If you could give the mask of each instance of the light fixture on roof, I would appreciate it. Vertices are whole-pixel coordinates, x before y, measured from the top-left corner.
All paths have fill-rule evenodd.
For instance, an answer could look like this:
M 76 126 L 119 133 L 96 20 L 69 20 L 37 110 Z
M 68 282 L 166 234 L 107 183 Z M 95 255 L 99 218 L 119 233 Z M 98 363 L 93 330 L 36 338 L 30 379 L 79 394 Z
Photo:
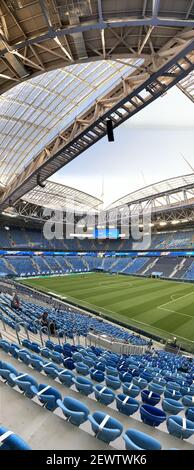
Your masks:
M 107 131 L 108 141 L 110 142 L 114 142 L 113 124 L 112 120 L 109 117 L 106 122 L 107 126 Z
M 45 188 L 46 184 L 45 182 L 41 181 L 41 177 L 40 174 L 37 174 L 37 185 L 41 187 L 41 188 Z
M 172 223 L 171 224 L 175 225 L 180 223 L 180 221 L 178 220 L 174 220 L 170 222 Z
M 167 222 L 163 221 L 162 221 L 158 224 L 161 226 L 166 226 L 167 224 Z

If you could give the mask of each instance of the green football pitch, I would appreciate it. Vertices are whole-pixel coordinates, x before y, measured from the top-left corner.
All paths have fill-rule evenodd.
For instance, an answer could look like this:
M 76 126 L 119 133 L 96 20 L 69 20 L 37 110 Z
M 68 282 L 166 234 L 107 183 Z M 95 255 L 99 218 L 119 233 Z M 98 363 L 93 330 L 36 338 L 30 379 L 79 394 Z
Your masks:
M 86 274 L 76 274 L 54 277 L 47 277 L 22 280 L 25 284 L 56 295 L 60 296 L 64 299 L 71 301 L 83 307 L 86 307 L 101 313 L 108 318 L 120 321 L 128 325 L 135 326 L 145 331 L 154 333 L 164 338 L 170 338 L 175 335 L 180 343 L 189 343 L 194 346 L 194 285 L 187 283 L 141 278 L 119 275 L 113 275 L 106 273 L 90 273 Z

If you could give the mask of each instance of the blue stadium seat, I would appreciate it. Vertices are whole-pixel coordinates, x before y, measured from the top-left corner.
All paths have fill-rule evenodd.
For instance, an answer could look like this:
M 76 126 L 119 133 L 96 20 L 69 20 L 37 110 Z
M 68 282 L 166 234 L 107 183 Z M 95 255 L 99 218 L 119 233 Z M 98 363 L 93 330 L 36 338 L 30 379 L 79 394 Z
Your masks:
M 93 386 L 92 382 L 88 379 L 84 377 L 80 376 L 78 376 L 74 378 L 73 381 L 77 390 L 81 393 L 85 394 L 83 395 L 88 395 L 92 393 L 93 391 Z
M 15 368 L 11 365 L 5 362 L 1 362 L 0 360 L 0 375 L 5 381 L 9 386 L 14 387 L 15 385 L 15 379 L 14 381 L 12 375 L 13 373 L 15 378 L 19 374 Z
M 121 385 L 121 382 L 118 377 L 109 375 L 108 374 L 105 378 L 105 382 L 107 386 L 113 388 L 115 390 L 119 389 Z
M 180 393 L 183 395 L 181 396 L 187 395 L 194 396 L 194 389 L 193 391 L 192 387 L 183 386 L 182 388 L 181 386 Z
M 148 385 L 148 390 L 151 391 L 152 391 L 160 395 L 162 395 L 164 392 L 164 387 L 156 383 L 150 382 Z
M 100 383 L 104 381 L 104 373 L 101 371 L 97 369 L 93 368 L 91 368 L 90 371 L 90 375 L 91 379 L 92 379 Z
M 177 384 L 179 383 L 169 381 L 166 386 L 166 389 L 169 390 L 173 390 L 180 391 L 180 384 Z
M 75 369 L 75 365 L 73 360 L 69 357 L 68 357 L 64 359 L 63 362 L 64 367 L 70 370 L 74 370 Z
M 84 363 L 84 364 L 90 368 L 93 367 L 94 363 L 94 360 L 88 356 L 84 357 L 83 358 L 80 362 Z
M 38 356 L 32 355 L 30 359 L 30 363 L 32 367 L 36 370 L 40 372 L 43 370 L 44 363 Z
M 185 407 L 192 407 L 193 409 L 194 405 L 194 400 L 193 396 L 189 395 L 184 395 L 182 399 L 182 402 Z
M 159 441 L 145 433 L 142 432 L 135 429 L 129 428 L 124 434 L 123 438 L 125 442 L 126 451 L 127 450 L 134 450 L 138 451 L 149 450 L 161 450 L 161 445 Z
M 179 391 L 173 390 L 167 390 L 167 388 L 164 392 L 164 397 L 167 398 L 171 398 L 176 400 L 180 400 L 182 397 L 181 393 Z
M 20 375 L 16 376 L 13 374 L 10 376 L 13 381 L 19 388 L 24 394 L 27 397 L 31 399 L 35 396 L 35 392 L 32 389 L 32 385 L 33 385 L 37 388 L 38 388 L 38 384 L 36 380 L 31 376 L 26 373 L 21 373 Z
M 44 346 L 41 350 L 41 355 L 47 358 L 50 358 L 51 356 L 51 350 L 49 348 L 45 347 Z
M 71 387 L 73 385 L 73 381 L 74 375 L 70 370 L 64 369 L 60 369 L 62 370 L 58 371 L 58 378 L 62 384 L 63 384 L 68 387 Z
M 105 405 L 109 405 L 110 404 L 114 401 L 115 397 L 115 396 L 114 392 L 110 389 L 104 386 L 100 385 L 95 385 L 93 388 L 96 400 Z
M 194 422 L 194 408 L 187 408 L 185 412 L 185 415 L 187 419 L 193 422 Z
M 18 345 L 15 345 L 13 342 L 10 346 L 9 351 L 12 356 L 16 359 L 18 359 L 18 353 L 19 349 L 20 349 Z
M 31 362 L 31 357 L 30 353 L 24 350 L 19 350 L 18 353 L 18 358 L 27 365 L 29 365 Z
M 59 376 L 58 375 L 59 370 L 56 365 L 51 362 L 50 364 L 50 362 L 45 364 L 44 363 L 43 369 L 47 376 L 52 377 L 50 378 L 54 379 Z
M 130 416 L 136 412 L 138 410 L 139 406 L 139 402 L 133 398 L 129 397 L 129 396 L 122 393 L 116 396 L 116 405 L 118 410 L 122 413 L 128 416 Z
M 92 414 L 94 415 L 89 415 L 88 418 L 91 424 L 92 429 L 95 435 L 98 439 L 100 439 L 105 442 L 109 443 L 114 440 L 120 436 L 123 430 L 123 427 L 121 423 L 117 420 L 102 412 L 98 411 Z
M 58 407 L 57 402 L 58 399 L 62 400 L 61 394 L 58 391 L 58 390 L 53 387 L 49 386 L 45 384 L 40 384 L 38 385 L 38 389 L 34 386 L 32 386 L 32 391 L 35 392 L 36 395 L 39 400 L 48 410 L 53 411 Z
M 30 446 L 19 436 L 7 428 L 3 426 L 0 426 L 0 451 L 3 450 L 31 450 Z
M 140 406 L 140 413 L 142 421 L 146 424 L 156 427 L 158 426 L 166 420 L 166 414 L 161 410 L 151 405 L 146 404 L 142 404 L 144 405 Z
M 166 385 L 166 382 L 164 378 L 161 376 L 156 376 L 158 377 L 153 377 L 152 382 L 153 382 L 162 386 L 163 387 L 167 386 Z
M 174 436 L 183 439 L 187 439 L 193 435 L 194 433 L 194 422 L 180 416 L 169 416 L 167 419 L 167 428 L 169 433 Z
M 134 377 L 132 381 L 134 385 L 138 386 L 141 390 L 145 389 L 147 387 L 148 383 L 144 378 L 138 377 Z
M 80 352 L 74 351 L 76 352 L 72 353 L 72 357 L 75 362 L 82 362 L 83 358 L 82 354 Z
M 57 400 L 57 404 L 61 409 L 63 413 L 70 422 L 75 425 L 78 426 L 83 423 L 88 419 L 89 411 L 89 410 L 82 402 L 71 397 L 66 396 L 63 401 L 59 399 Z
M 122 370 L 123 371 L 119 372 L 119 378 L 121 381 L 122 382 L 128 382 L 128 383 L 132 381 L 133 378 L 132 374 L 129 373 L 129 372 Z
M 87 376 L 89 373 L 89 367 L 82 362 L 77 362 L 79 363 L 75 363 L 75 368 L 78 374 L 83 374 L 81 375 Z
M 123 392 L 123 393 L 133 398 L 134 398 L 139 395 L 140 391 L 140 388 L 137 386 L 131 383 L 132 384 L 128 383 L 124 383 L 122 384 Z
M 10 343 L 8 341 L 4 340 L 0 340 L 0 348 L 2 349 L 7 353 L 9 352 L 10 348 Z
M 153 406 L 157 405 L 159 403 L 160 399 L 161 398 L 159 394 L 146 389 L 141 391 L 142 402 L 148 404 L 152 405 Z
M 51 356 L 50 356 L 52 360 L 58 364 L 62 364 L 63 362 L 63 357 L 61 353 L 54 351 L 52 351 L 51 354 Z
M 115 367 L 107 366 L 106 365 L 105 370 L 107 375 L 118 377 L 118 371 Z
M 179 413 L 184 410 L 184 406 L 178 401 L 170 398 L 164 398 L 162 401 L 162 410 L 171 415 L 175 415 Z

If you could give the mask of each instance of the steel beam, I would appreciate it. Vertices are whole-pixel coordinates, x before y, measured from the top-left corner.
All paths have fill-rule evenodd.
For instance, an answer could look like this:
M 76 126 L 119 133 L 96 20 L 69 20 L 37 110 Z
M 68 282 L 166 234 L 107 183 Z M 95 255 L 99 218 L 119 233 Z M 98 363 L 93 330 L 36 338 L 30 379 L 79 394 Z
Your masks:
M 107 118 L 111 118 L 113 122 L 113 127 L 115 128 L 156 99 L 166 93 L 170 88 L 178 83 L 186 77 L 194 68 L 194 41 L 190 41 L 186 47 L 177 55 L 167 62 L 156 72 L 151 75 L 142 71 L 122 80 L 114 89 L 102 98 L 98 100 L 82 115 L 60 133 L 63 137 L 59 136 L 48 146 L 26 167 L 24 171 L 13 180 L 0 200 L 0 210 L 11 205 L 37 184 L 37 174 L 40 173 L 42 181 L 46 179 L 75 158 L 106 135 L 106 122 Z
M 131 18 L 123 20 L 116 19 L 116 20 L 90 22 L 86 23 L 81 23 L 77 25 L 67 27 L 56 30 L 53 29 L 46 32 L 37 36 L 23 40 L 14 44 L 14 50 L 24 49 L 26 46 L 39 44 L 46 41 L 50 39 L 58 38 L 71 35 L 78 33 L 83 33 L 91 30 L 94 31 L 99 31 L 109 29 L 119 28 L 136 27 L 144 26 L 151 27 L 163 27 L 190 28 L 194 28 L 194 20 L 190 19 L 181 19 L 150 17 L 146 17 L 141 19 Z M 0 50 L 0 58 L 7 52 L 6 49 Z

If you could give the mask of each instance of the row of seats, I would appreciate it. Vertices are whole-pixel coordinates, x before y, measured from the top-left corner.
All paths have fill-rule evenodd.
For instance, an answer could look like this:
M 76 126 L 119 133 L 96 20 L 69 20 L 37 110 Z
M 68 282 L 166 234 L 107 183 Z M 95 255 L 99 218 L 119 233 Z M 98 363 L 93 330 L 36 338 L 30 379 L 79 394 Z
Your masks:
M 48 319 L 51 322 L 55 322 L 57 332 L 60 337 L 66 336 L 72 338 L 75 333 L 86 337 L 90 330 L 91 329 L 99 334 L 105 334 L 110 337 L 123 341 L 139 346 L 145 345 L 149 342 L 145 339 L 133 334 L 126 330 L 120 327 L 99 319 L 80 312 L 72 307 L 67 307 L 58 311 L 56 309 L 47 307 Z M 0 302 L 0 306 L 3 313 L 1 315 L 3 319 L 8 325 L 16 330 L 18 321 L 24 321 L 29 331 L 36 334 L 42 326 L 38 321 L 45 310 L 45 307 L 28 302 L 24 300 L 21 301 L 21 307 L 20 311 L 16 311 L 11 308 L 11 299 L 7 296 L 1 293 Z
M 0 262 L 0 275 L 4 277 L 9 275 L 21 277 L 28 277 L 44 275 L 59 275 L 67 273 L 68 274 L 76 272 L 77 273 L 91 272 L 95 270 L 99 270 L 112 273 L 135 274 L 144 274 L 147 276 L 151 275 L 153 271 L 153 262 L 155 271 L 162 273 L 162 276 L 166 278 L 171 277 L 176 267 L 177 269 L 173 277 L 178 278 L 182 278 L 188 280 L 193 280 L 193 267 L 190 268 L 191 262 L 191 258 L 167 257 L 146 257 L 117 256 L 101 258 L 97 256 L 89 256 L 85 255 L 81 256 L 57 256 L 59 255 L 45 256 L 41 255 L 35 256 L 12 256 L 1 257 Z M 180 264 L 184 259 L 184 265 Z
M 123 393 L 119 393 L 116 397 L 113 391 L 105 386 L 99 385 L 94 386 L 92 382 L 84 377 L 79 376 L 75 377 L 71 371 L 63 370 L 58 369 L 53 363 L 41 364 L 41 368 L 36 366 L 37 370 L 42 370 L 53 379 L 59 378 L 60 382 L 69 387 L 75 384 L 77 390 L 85 395 L 89 395 L 94 392 L 96 400 L 104 404 L 109 405 L 115 400 L 118 411 L 128 416 L 133 414 L 140 408 L 140 415 L 143 422 L 155 427 L 158 426 L 167 419 L 167 428 L 170 433 L 172 429 L 168 427 L 169 421 L 165 413 L 175 415 L 184 410 L 184 406 L 189 407 L 186 411 L 185 415 L 189 420 L 194 421 L 194 385 L 189 386 L 191 395 L 183 395 L 182 405 L 175 398 L 168 398 L 176 395 L 176 388 L 180 385 L 173 382 L 167 382 L 167 387 L 164 393 L 164 398 L 162 401 L 162 410 L 154 406 L 160 402 L 161 389 L 159 394 L 152 390 L 159 385 L 157 376 L 151 383 L 147 383 L 145 379 L 138 379 L 134 376 L 133 380 L 140 386 L 138 386 L 133 383 L 123 383 Z M 12 379 L 12 374 L 17 374 L 12 365 L 10 371 L 3 372 L 4 379 L 8 381 L 9 385 L 14 386 L 16 383 L 24 393 L 32 399 L 35 394 L 31 384 L 35 386 L 34 381 L 25 377 L 29 374 L 25 374 L 21 375 L 22 383 Z M 12 352 L 9 348 L 13 349 L 14 354 L 23 361 L 25 350 L 14 349 L 14 345 L 11 345 L 5 341 L 1 341 L 0 345 L 7 352 Z M 141 399 L 144 404 L 140 406 L 140 402 L 134 399 L 139 393 L 141 388 Z M 193 433 L 189 428 L 184 434 L 185 438 L 189 437 Z M 57 399 L 49 405 L 55 409 L 57 403 Z M 27 363 L 33 365 L 33 361 L 30 361 L 29 355 Z M 182 418 L 178 416 L 178 424 Z M 144 389 L 148 384 L 148 390 Z M 184 390 L 185 394 L 189 390 Z M 24 362 L 27 362 L 25 357 Z M 20 354 L 22 350 L 22 357 Z
M 60 392 L 56 389 L 46 384 L 38 384 L 32 377 L 27 374 L 21 373 L 15 370 L 8 363 L 0 362 L 0 376 L 4 379 L 7 377 L 6 383 L 13 386 L 17 386 L 19 390 L 23 392 L 26 386 L 24 384 L 29 383 L 29 392 L 26 396 L 32 399 L 36 397 L 41 404 L 50 411 L 54 411 L 59 407 L 67 420 L 78 427 L 89 419 L 90 424 L 95 436 L 108 444 L 118 438 L 123 433 L 123 426 L 118 420 L 103 412 L 97 411 L 91 415 L 87 406 L 80 401 L 71 397 L 65 396 L 63 400 Z M 125 442 L 126 449 L 135 449 L 140 448 L 141 441 L 141 449 L 161 449 L 161 444 L 155 439 L 146 434 L 128 429 L 123 437 Z M 194 432 L 194 423 L 185 418 L 171 416 L 167 418 L 167 426 L 169 433 L 176 437 L 180 437 L 185 439 L 190 437 Z M 158 425 L 158 419 L 163 419 L 162 412 L 153 407 L 148 405 L 142 405 L 142 414 L 146 415 L 146 422 L 150 425 L 150 415 L 153 415 L 153 409 L 157 419 L 157 423 L 151 425 Z
M 104 240 L 96 239 L 92 240 L 88 239 L 66 239 L 62 240 L 54 239 L 50 241 L 44 238 L 42 231 L 38 230 L 15 228 L 10 227 L 9 231 L 2 227 L 0 229 L 0 243 L 3 248 L 15 247 L 16 248 L 33 247 L 39 250 L 42 249 L 48 250 L 57 249 L 71 251 L 97 251 L 110 250 L 117 251 L 132 250 L 133 239 L 121 240 L 120 239 L 114 240 Z M 160 248 L 161 249 L 172 248 L 170 249 L 179 248 L 192 248 L 194 232 L 193 230 L 182 230 L 165 233 L 152 234 L 151 244 L 150 249 Z

